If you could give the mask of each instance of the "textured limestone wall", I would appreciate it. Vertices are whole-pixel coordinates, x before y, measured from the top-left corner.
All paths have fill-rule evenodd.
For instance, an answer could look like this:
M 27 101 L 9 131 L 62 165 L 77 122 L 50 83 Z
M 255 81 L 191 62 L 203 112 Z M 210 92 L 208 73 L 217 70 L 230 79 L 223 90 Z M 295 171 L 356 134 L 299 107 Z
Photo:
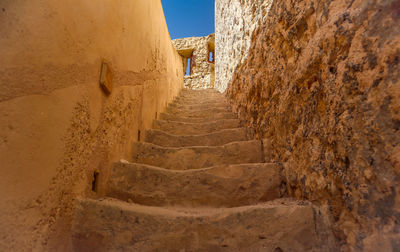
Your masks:
M 145 129 L 150 128 L 153 120 L 178 93 L 183 86 L 182 61 L 171 42 L 160 1 L 139 0 L 99 1 L 75 0 L 69 1 L 5 0 L 0 2 L 0 196 L 0 251 L 73 251 L 69 244 L 69 228 L 74 199 L 78 196 L 97 196 L 91 189 L 95 170 L 99 172 L 98 196 L 102 194 L 112 162 L 122 159 L 130 160 L 132 142 L 138 140 L 139 129 L 143 140 Z M 110 96 L 105 95 L 99 86 L 100 69 L 103 58 L 109 63 L 114 74 L 114 87 Z
M 244 62 L 248 54 L 251 42 L 251 38 L 254 30 L 261 24 L 264 22 L 270 8 L 272 0 L 215 0 L 215 27 L 216 31 L 215 35 L 216 49 L 216 53 L 215 74 L 216 72 L 215 88 L 221 92 L 224 92 L 228 86 L 232 78 L 233 73 L 238 65 Z
M 342 241 L 343 251 L 354 249 L 358 251 L 400 251 L 400 245 L 400 75 L 400 2 L 396 0 L 378 0 L 374 1 L 356 0 L 320 1 L 306 0 L 302 1 L 285 0 L 274 1 L 265 21 L 253 33 L 248 57 L 235 70 L 227 95 L 241 119 L 254 129 L 258 137 L 266 139 L 264 143 L 267 161 L 284 162 L 286 169 L 288 193 L 294 197 L 308 199 L 327 208 L 333 223 L 336 236 Z M 230 10 L 235 14 L 234 9 L 225 5 L 225 10 Z M 217 50 L 217 61 L 222 52 Z M 217 26 L 217 43 L 220 30 Z M 232 30 L 225 26 L 225 30 Z
M 199 89 L 214 88 L 215 77 L 214 62 L 209 62 L 209 51 L 215 52 L 215 39 L 214 34 L 210 35 L 205 37 L 193 37 L 178 39 L 173 40 L 173 44 L 179 53 L 182 57 L 184 69 L 183 70 L 185 74 L 187 67 L 188 58 L 191 58 L 192 63 L 192 73 L 184 77 L 184 87 L 192 89 Z

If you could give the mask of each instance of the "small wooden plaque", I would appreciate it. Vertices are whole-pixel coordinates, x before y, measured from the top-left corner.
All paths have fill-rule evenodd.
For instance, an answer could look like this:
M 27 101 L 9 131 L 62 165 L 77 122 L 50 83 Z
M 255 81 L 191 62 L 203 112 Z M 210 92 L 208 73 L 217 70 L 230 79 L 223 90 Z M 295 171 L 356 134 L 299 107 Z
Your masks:
M 108 64 L 104 62 L 102 64 L 100 80 L 100 85 L 105 93 L 108 95 L 111 94 L 113 85 L 112 84 L 113 75 L 111 70 Z

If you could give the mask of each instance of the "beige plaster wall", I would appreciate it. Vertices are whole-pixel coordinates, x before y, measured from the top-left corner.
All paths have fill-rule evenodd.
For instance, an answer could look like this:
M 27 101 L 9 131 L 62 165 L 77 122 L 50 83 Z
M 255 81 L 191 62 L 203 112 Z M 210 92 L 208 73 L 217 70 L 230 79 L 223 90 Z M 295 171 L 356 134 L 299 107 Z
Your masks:
M 171 43 L 160 0 L 98 0 L 43 1 L 37 0 L 2 0 L 0 4 L 0 183 L 0 251 L 58 251 L 69 250 L 68 230 L 75 197 L 82 195 L 94 197 L 102 194 L 111 163 L 120 159 L 130 160 L 131 142 L 138 140 L 138 129 L 143 140 L 145 130 L 151 126 L 153 120 L 178 93 L 183 86 L 182 60 Z M 114 73 L 114 91 L 107 97 L 99 87 L 100 66 L 103 59 L 109 63 Z M 94 170 L 100 171 L 98 194 L 90 191 Z

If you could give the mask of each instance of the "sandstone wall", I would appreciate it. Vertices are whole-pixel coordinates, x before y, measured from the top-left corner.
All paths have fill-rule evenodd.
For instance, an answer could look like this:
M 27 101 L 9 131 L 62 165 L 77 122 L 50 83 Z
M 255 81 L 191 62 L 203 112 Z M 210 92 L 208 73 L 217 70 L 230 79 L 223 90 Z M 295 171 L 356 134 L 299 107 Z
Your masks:
M 192 62 L 192 74 L 184 76 L 184 87 L 191 89 L 199 89 L 214 88 L 215 76 L 214 62 L 209 62 L 209 51 L 215 52 L 215 39 L 214 34 L 210 35 L 205 37 L 193 37 L 178 39 L 172 41 L 175 47 L 178 51 L 182 58 L 184 69 L 183 67 L 184 74 L 187 68 L 188 58 L 191 58 Z
M 74 197 L 82 195 L 95 196 L 91 189 L 95 170 L 100 173 L 98 195 L 102 194 L 111 163 L 120 159 L 130 160 L 131 141 L 137 141 L 139 136 L 143 139 L 145 130 L 151 126 L 153 120 L 178 93 L 183 86 L 182 60 L 172 45 L 165 21 L 160 0 L 118 0 L 108 1 L 74 0 L 70 1 L 4 0 L 0 3 L 0 200 L 0 251 L 70 251 L 68 231 Z M 110 63 L 114 76 L 114 88 L 110 96 L 105 95 L 99 86 L 100 67 L 103 59 Z
M 228 86 L 232 78 L 233 73 L 238 65 L 244 62 L 248 54 L 251 42 L 251 38 L 254 30 L 262 23 L 264 22 L 270 8 L 272 0 L 215 0 L 215 30 L 216 53 L 215 74 L 216 72 L 215 88 L 221 92 L 224 92 Z
M 241 119 L 254 129 L 259 138 L 265 138 L 264 145 L 267 161 L 284 162 L 286 169 L 288 194 L 300 198 L 304 198 L 326 207 L 334 224 L 335 235 L 343 242 L 343 252 L 353 248 L 357 251 L 400 251 L 400 179 L 400 67 L 400 2 L 396 0 L 378 0 L 374 1 L 356 0 L 319 1 L 309 0 L 297 1 L 296 0 L 274 1 L 266 19 L 253 33 L 248 55 L 236 69 L 226 93 Z M 236 30 L 234 23 L 217 23 L 216 41 L 218 45 L 221 30 L 228 31 Z M 222 1 L 217 1 L 217 7 L 237 14 L 235 7 L 229 6 Z M 227 55 L 236 48 L 229 47 L 225 51 L 217 50 L 217 63 L 223 53 Z M 217 64 L 217 76 L 220 70 Z M 221 88 L 223 84 L 215 84 Z

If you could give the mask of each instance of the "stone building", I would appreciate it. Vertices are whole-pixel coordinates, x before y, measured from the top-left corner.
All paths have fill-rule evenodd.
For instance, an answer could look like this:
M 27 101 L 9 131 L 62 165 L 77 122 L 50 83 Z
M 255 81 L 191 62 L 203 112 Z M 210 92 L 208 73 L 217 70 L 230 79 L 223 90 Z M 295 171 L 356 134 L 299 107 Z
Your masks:
M 184 78 L 184 87 L 192 89 L 199 89 L 214 88 L 215 76 L 215 69 L 214 65 L 215 59 L 215 38 L 214 33 L 210 35 L 205 37 L 192 37 L 188 38 L 176 39 L 172 41 L 174 45 L 178 52 L 182 57 L 184 69 L 183 70 L 186 74 Z

